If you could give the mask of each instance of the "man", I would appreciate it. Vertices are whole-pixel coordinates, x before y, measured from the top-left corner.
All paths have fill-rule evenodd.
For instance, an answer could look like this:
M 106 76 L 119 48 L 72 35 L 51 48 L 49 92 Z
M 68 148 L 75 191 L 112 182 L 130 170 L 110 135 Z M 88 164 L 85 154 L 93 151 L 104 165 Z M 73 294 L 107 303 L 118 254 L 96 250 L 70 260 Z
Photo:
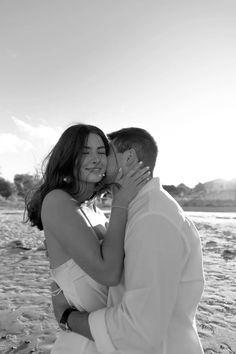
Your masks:
M 199 235 L 193 224 L 185 215 L 178 203 L 166 192 L 161 187 L 159 178 L 152 178 L 141 190 L 129 206 L 125 240 L 124 276 L 120 284 L 109 289 L 107 307 L 89 314 L 72 311 L 66 319 L 70 329 L 95 341 L 99 353 L 180 354 L 199 354 L 204 353 L 197 333 L 195 321 L 195 313 L 203 291 L 204 282 L 201 247 Z M 142 160 L 145 165 L 149 165 L 152 173 L 155 165 L 157 154 L 157 146 L 151 135 L 143 129 L 137 128 L 125 128 L 108 135 L 111 141 L 111 153 L 109 157 L 107 175 L 112 179 L 117 172 L 118 168 L 122 167 L 123 172 L 127 173 L 138 160 Z M 56 317 L 59 321 L 67 306 L 66 302 L 53 298 Z

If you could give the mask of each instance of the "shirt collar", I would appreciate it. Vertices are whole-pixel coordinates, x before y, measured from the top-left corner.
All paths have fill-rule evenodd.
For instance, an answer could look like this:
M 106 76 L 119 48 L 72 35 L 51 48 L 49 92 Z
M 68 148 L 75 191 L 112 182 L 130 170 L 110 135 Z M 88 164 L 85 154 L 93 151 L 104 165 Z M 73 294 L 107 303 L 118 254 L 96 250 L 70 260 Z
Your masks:
M 138 193 L 135 198 L 134 198 L 130 204 L 130 207 L 134 203 L 141 197 L 146 193 L 151 190 L 156 189 L 160 190 L 161 188 L 160 178 L 159 177 L 155 177 L 150 180 L 150 181 L 146 183 Z

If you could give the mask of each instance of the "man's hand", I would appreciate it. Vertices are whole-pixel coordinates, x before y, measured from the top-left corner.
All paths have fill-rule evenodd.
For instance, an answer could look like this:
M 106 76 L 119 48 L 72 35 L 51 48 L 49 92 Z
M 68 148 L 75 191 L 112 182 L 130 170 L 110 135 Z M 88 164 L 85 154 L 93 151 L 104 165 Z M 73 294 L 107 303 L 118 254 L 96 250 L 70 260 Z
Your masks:
M 77 310 L 78 311 L 75 311 L 70 314 L 69 323 L 68 323 L 71 330 L 76 333 L 80 334 L 90 339 L 91 340 L 93 340 L 88 321 L 89 312 L 81 312 Z M 52 302 L 55 316 L 58 323 L 59 323 L 63 313 L 68 307 L 71 307 L 67 301 L 63 293 L 56 283 L 54 281 L 51 285 L 52 297 Z
M 54 313 L 57 321 L 59 324 L 62 315 L 65 310 L 70 306 L 65 297 L 63 293 L 55 282 L 52 282 L 51 286 L 52 296 L 52 301 Z

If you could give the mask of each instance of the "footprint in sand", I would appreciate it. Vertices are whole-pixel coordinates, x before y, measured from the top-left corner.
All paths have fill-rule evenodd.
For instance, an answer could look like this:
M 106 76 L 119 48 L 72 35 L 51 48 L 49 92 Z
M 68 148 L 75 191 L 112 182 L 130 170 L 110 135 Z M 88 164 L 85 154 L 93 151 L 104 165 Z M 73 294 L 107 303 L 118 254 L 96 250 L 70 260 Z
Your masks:
M 234 259 L 234 258 L 236 255 L 236 251 L 233 250 L 233 251 L 226 249 L 222 252 L 222 257 L 226 260 Z
M 224 354 L 229 353 L 230 353 L 234 354 L 235 352 L 234 353 L 232 349 L 227 343 L 223 343 L 220 345 L 220 349 L 224 351 L 222 351 L 223 354 L 226 353 Z
M 208 248 L 212 248 L 217 246 L 217 242 L 215 241 L 209 241 L 206 243 L 206 247 Z
M 31 248 L 24 246 L 21 240 L 14 240 L 10 242 L 4 247 L 9 251 L 7 252 L 13 253 L 17 253 L 23 251 L 27 251 L 31 250 Z

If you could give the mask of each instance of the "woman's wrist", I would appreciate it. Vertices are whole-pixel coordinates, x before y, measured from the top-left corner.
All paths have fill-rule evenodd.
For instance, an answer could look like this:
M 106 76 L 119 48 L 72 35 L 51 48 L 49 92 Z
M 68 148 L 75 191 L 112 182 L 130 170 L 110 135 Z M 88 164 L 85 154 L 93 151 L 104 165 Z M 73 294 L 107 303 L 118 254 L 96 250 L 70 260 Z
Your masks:
M 114 197 L 112 201 L 112 203 L 111 207 L 115 206 L 119 206 L 127 209 L 129 204 L 130 203 L 121 198 L 118 198 Z
M 125 202 L 122 200 L 117 199 L 113 199 L 111 207 L 120 207 L 128 209 L 128 207 L 129 203 Z

